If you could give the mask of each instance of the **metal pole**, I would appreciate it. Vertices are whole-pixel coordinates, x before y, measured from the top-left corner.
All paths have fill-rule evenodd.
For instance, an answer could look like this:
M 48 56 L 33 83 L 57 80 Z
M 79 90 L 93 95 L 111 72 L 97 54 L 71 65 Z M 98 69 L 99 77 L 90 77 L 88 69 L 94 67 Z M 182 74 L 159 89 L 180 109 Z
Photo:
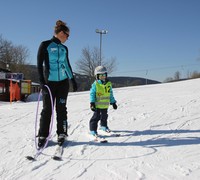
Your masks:
M 107 34 L 109 32 L 106 30 L 102 30 L 96 29 L 96 33 L 99 33 L 100 35 L 100 60 L 99 65 L 103 64 L 102 63 L 102 36 L 103 34 Z
M 146 86 L 148 83 L 147 77 L 148 71 L 149 70 L 146 70 Z
M 102 33 L 100 33 L 100 66 L 101 64 L 101 53 L 102 49 L 101 51 L 102 47 Z

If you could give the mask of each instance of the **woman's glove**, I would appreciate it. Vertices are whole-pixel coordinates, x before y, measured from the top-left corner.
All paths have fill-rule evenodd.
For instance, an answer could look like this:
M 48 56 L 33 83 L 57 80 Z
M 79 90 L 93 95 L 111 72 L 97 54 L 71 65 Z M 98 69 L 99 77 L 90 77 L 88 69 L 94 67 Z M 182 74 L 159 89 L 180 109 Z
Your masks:
M 71 79 L 71 80 L 73 88 L 73 92 L 76 92 L 78 88 L 77 85 L 77 84 L 74 78 Z
M 40 89 L 42 89 L 42 91 L 46 91 L 47 89 L 46 84 L 41 83 L 40 85 Z

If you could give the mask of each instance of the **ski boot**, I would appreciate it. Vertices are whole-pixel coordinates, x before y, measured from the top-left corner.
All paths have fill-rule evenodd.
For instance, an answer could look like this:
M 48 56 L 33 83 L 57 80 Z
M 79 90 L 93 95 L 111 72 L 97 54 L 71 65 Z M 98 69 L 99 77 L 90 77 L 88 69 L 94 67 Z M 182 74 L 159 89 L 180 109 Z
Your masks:
M 100 130 L 101 130 L 107 133 L 110 133 L 111 131 L 108 127 L 102 126 L 101 125 Z
M 57 142 L 58 140 L 58 145 L 61 146 L 62 146 L 62 145 L 65 141 L 67 139 L 67 135 L 63 134 L 60 134 L 58 137 Z
M 38 145 L 39 149 L 43 148 L 46 142 L 46 137 L 42 137 L 42 136 L 38 138 Z
M 90 131 L 90 135 L 96 137 L 98 137 L 97 131 Z

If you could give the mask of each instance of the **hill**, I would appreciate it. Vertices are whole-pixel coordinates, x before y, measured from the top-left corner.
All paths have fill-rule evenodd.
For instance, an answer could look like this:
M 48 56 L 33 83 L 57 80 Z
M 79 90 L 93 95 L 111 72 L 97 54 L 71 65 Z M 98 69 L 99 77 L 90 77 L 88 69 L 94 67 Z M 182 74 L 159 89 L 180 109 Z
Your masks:
M 191 80 L 162 84 L 157 84 L 145 86 L 138 86 L 113 89 L 118 105 L 118 109 L 109 108 L 108 126 L 114 131 L 122 135 L 119 137 L 107 137 L 108 143 L 98 143 L 90 142 L 88 137 L 89 125 L 89 121 L 93 113 L 89 108 L 89 91 L 70 93 L 67 102 L 69 130 L 68 145 L 65 146 L 62 161 L 54 161 L 51 158 L 55 150 L 56 138 L 56 125 L 54 116 L 54 124 L 52 132 L 52 138 L 47 147 L 34 163 L 29 161 L 24 156 L 32 155 L 36 152 L 34 143 L 35 123 L 37 102 L 31 102 L 27 103 L 19 102 L 11 103 L 0 102 L 0 152 L 1 156 L 0 167 L 0 179 L 13 180 L 33 180 L 37 179 L 40 180 L 86 180 L 103 180 L 112 179 L 116 180 L 133 179 L 150 179 L 157 180 L 164 179 L 187 180 L 198 180 L 200 176 L 200 157 L 199 153 L 200 143 L 200 127 L 199 122 L 200 116 L 199 112 L 200 98 L 199 94 L 200 84 L 200 79 Z M 43 104 L 40 102 L 38 118 Z
M 113 85 L 113 87 L 120 87 L 135 86 L 140 85 L 153 84 L 157 84 L 161 83 L 161 82 L 149 79 L 142 78 L 138 77 L 109 77 L 109 78 L 111 81 Z

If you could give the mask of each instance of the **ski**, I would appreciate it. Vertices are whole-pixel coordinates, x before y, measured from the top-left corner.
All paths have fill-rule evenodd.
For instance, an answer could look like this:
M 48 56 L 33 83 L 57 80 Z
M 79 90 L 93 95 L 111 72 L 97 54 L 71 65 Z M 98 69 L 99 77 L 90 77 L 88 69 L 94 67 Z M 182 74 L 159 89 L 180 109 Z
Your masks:
M 63 149 L 63 145 L 56 145 L 56 149 L 52 157 L 53 160 L 61 161 L 62 159 Z
M 26 156 L 26 160 L 27 159 L 31 161 L 36 161 L 36 157 L 34 156 Z
M 103 137 L 91 135 L 89 132 L 90 140 L 90 141 L 94 142 L 103 143 L 107 143 L 108 142 L 107 139 L 106 139 Z
M 116 133 L 112 131 L 107 132 L 102 130 L 99 130 L 99 133 L 104 136 L 111 136 L 118 137 L 122 135 L 118 133 Z
M 39 149 L 33 156 L 26 156 L 26 160 L 27 159 L 31 161 L 36 161 L 37 157 L 41 154 L 42 154 L 43 149 Z
M 62 160 L 62 156 L 64 147 L 63 145 L 64 143 L 60 144 L 57 144 L 56 147 L 55 151 L 52 157 L 52 159 L 56 160 L 60 161 L 58 160 Z M 27 159 L 31 161 L 36 161 L 38 156 L 41 154 L 42 154 L 43 149 L 40 150 L 40 148 L 35 155 L 31 156 L 26 156 L 26 160 Z
M 107 139 L 106 139 L 102 137 L 98 137 L 100 136 L 96 137 L 95 137 L 94 141 L 96 142 L 103 143 L 107 143 L 108 142 Z

